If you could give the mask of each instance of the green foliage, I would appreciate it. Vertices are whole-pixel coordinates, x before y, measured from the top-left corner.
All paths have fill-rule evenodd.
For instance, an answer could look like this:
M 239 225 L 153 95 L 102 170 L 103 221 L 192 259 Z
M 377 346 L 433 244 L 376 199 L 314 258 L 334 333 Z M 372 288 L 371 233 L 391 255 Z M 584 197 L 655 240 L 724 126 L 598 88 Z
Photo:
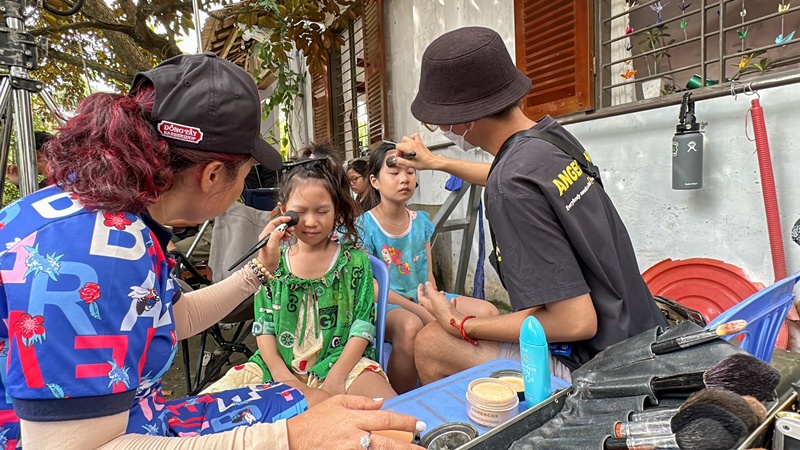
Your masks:
M 18 187 L 12 183 L 6 180 L 4 184 L 4 191 L 3 196 L 2 207 L 6 206 L 20 198 L 20 192 Z
M 7 206 L 20 198 L 21 194 L 18 186 L 12 183 L 5 179 L 4 184 L 4 191 L 2 201 L 2 206 L 3 208 Z M 38 182 L 41 182 L 44 178 L 44 176 L 38 176 Z
M 767 57 L 762 58 L 758 60 L 755 59 L 763 55 L 768 52 L 765 50 L 761 50 L 742 56 L 741 61 L 737 64 L 733 64 L 733 66 L 738 68 L 737 73 L 732 77 L 733 81 L 737 79 L 742 75 L 750 73 L 757 73 L 762 75 L 770 70 L 773 62 Z
M 293 110 L 295 99 L 302 98 L 301 85 L 307 74 L 306 69 L 314 73 L 325 73 L 331 50 L 342 46 L 344 41 L 341 31 L 347 27 L 350 21 L 354 20 L 362 14 L 361 0 L 257 0 L 253 9 L 238 16 L 239 21 L 249 30 L 258 30 L 266 33 L 267 38 L 255 46 L 254 50 L 261 62 L 261 70 L 266 69 L 268 74 L 275 78 L 275 86 L 271 95 L 266 99 L 263 110 L 268 113 L 279 107 L 284 117 L 290 117 Z M 305 70 L 294 71 L 290 60 L 295 49 L 301 52 L 305 59 Z M 289 149 L 288 128 L 284 121 L 282 130 L 281 149 Z
M 640 47 L 641 53 L 657 50 L 653 53 L 643 56 L 649 75 L 656 75 L 660 73 L 662 60 L 666 57 L 668 61 L 671 55 L 663 47 L 674 44 L 676 40 L 672 38 L 668 32 L 668 28 L 665 24 L 664 26 L 652 28 L 648 30 L 643 34 L 643 38 L 637 43 Z

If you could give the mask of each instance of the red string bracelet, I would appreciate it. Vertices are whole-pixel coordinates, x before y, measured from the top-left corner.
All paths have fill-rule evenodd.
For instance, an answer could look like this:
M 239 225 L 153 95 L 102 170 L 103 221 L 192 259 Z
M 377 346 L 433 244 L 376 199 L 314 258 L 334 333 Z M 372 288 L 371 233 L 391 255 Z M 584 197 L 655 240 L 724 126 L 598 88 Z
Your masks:
M 462 339 L 470 343 L 474 346 L 478 346 L 478 341 L 469 337 L 466 333 L 464 329 L 464 323 L 469 319 L 477 317 L 475 316 L 465 316 L 461 321 L 461 322 L 457 324 L 454 318 L 450 318 L 450 324 L 457 329 L 458 329 L 461 335 Z

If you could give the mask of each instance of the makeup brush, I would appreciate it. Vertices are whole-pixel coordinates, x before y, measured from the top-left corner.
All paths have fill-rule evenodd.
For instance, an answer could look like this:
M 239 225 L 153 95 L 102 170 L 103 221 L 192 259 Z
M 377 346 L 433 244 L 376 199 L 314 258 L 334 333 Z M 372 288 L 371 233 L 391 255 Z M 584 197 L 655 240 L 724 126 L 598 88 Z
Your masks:
M 671 433 L 676 431 L 675 422 L 679 420 L 678 415 L 688 410 L 692 405 L 709 404 L 715 405 L 731 413 L 744 423 L 750 433 L 760 424 L 756 414 L 744 397 L 724 389 L 713 388 L 700 391 L 691 396 L 678 410 L 667 410 L 639 413 L 628 422 L 618 422 L 615 426 L 615 437 L 622 438 L 630 436 Z M 645 418 L 652 413 L 658 413 L 650 418 Z M 668 414 L 674 412 L 671 416 L 658 414 Z
M 736 402 L 741 404 L 741 401 L 745 401 L 756 416 L 757 414 L 755 407 L 750 404 L 748 398 L 755 402 L 759 402 L 750 396 L 741 396 L 725 389 L 715 388 L 707 388 L 699 391 L 693 394 L 677 408 L 667 408 L 651 409 L 639 412 L 633 412 L 629 414 L 628 421 L 633 422 L 656 421 L 670 419 L 682 409 L 694 403 L 703 403 L 722 404 L 723 408 L 725 403 Z
M 391 156 L 386 159 L 386 166 L 390 168 L 396 166 L 397 160 L 397 156 Z M 417 154 L 413 152 L 406 153 L 401 156 L 401 158 L 406 159 L 413 159 Z M 382 143 L 393 145 L 396 149 L 397 143 L 387 140 L 383 140 Z
M 718 406 L 709 404 L 694 404 L 678 414 L 682 417 L 672 420 L 672 429 L 676 430 L 674 434 L 667 434 L 644 436 L 634 436 L 623 438 L 608 438 L 603 445 L 606 450 L 676 449 L 689 450 L 726 450 L 734 447 L 748 432 L 744 423 L 731 413 Z
M 712 330 L 704 330 L 670 339 L 662 342 L 656 342 L 651 345 L 651 349 L 654 354 L 664 354 L 691 347 L 713 340 L 719 337 L 735 334 L 744 330 L 747 325 L 747 321 L 743 320 L 735 320 L 723 324 Z
M 677 431 L 679 446 L 685 450 L 697 449 L 710 450 L 714 448 L 733 448 L 740 439 L 748 435 L 747 426 L 737 417 L 732 413 L 716 405 L 710 404 L 696 404 L 688 407 L 673 419 L 673 425 Z M 733 442 L 728 442 L 723 446 L 710 446 L 702 442 L 707 435 L 716 435 L 721 440 L 726 440 L 729 435 Z M 717 427 L 716 423 L 721 425 L 725 432 L 713 431 Z
M 397 157 L 395 156 L 391 156 L 387 158 L 386 162 L 386 166 L 388 167 L 392 167 L 396 166 L 397 162 Z M 406 159 L 412 159 L 416 156 L 416 152 L 411 152 L 401 156 L 401 158 Z
M 688 391 L 696 391 L 706 388 L 719 388 L 726 389 L 741 395 L 750 395 L 761 401 L 768 401 L 774 397 L 774 391 L 780 381 L 780 373 L 768 364 L 748 354 L 735 354 L 724 359 L 707 371 L 660 378 L 654 378 L 651 382 L 651 388 L 657 396 L 673 393 L 684 393 Z
M 241 256 L 241 257 L 228 268 L 228 271 L 232 271 L 237 266 L 254 254 L 267 243 L 273 233 L 278 232 L 283 232 L 288 228 L 297 225 L 299 222 L 299 215 L 294 211 L 289 210 L 283 216 L 289 217 L 290 221 L 279 225 L 262 239 Z

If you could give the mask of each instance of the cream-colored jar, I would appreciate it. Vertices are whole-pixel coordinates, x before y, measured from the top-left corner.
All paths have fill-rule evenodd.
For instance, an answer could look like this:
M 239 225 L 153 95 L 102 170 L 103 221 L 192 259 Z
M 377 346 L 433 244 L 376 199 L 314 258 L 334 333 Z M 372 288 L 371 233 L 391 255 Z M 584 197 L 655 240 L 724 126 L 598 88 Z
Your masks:
M 470 382 L 466 395 L 468 406 L 467 414 L 470 419 L 481 426 L 492 428 L 497 426 L 516 416 L 519 402 L 516 391 L 508 384 L 493 378 L 480 378 Z

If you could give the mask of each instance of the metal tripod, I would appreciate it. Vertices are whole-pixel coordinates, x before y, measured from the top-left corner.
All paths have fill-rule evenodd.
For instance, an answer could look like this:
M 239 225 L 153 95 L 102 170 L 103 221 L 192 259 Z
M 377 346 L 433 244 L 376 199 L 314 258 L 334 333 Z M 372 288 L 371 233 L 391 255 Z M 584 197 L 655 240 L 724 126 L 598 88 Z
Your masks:
M 0 75 L 0 119 L 3 123 L 0 127 L 0 180 L 5 181 L 11 136 L 12 122 L 15 130 L 20 193 L 24 196 L 37 190 L 37 177 L 35 144 L 31 100 L 31 93 L 38 93 L 55 118 L 63 124 L 64 120 L 52 99 L 43 89 L 43 82 L 29 78 L 29 71 L 38 69 L 40 50 L 46 53 L 46 40 L 34 37 L 26 32 L 24 21 L 32 6 L 42 6 L 42 4 L 34 5 L 27 0 L 2 0 L 0 4 L 0 11 L 3 15 L 5 23 L 0 23 L 0 68 L 7 69 L 7 73 Z M 0 191 L 0 202 L 2 199 L 2 191 Z

